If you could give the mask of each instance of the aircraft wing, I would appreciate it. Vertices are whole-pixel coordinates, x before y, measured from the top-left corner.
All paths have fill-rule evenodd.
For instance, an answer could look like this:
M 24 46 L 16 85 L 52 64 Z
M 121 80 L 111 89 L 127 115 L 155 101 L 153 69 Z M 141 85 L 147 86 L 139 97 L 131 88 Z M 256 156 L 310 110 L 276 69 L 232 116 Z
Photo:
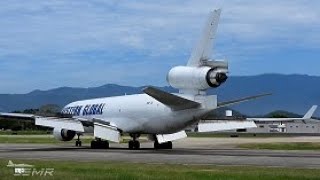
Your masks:
M 0 118 L 12 119 L 23 120 L 27 120 L 34 121 L 36 126 L 37 125 L 47 127 L 57 128 L 62 129 L 70 130 L 78 132 L 84 132 L 84 128 L 82 123 L 83 119 L 75 118 L 69 117 L 71 118 L 55 117 L 44 117 L 31 114 L 10 113 L 0 113 Z
M 317 105 L 313 105 L 304 116 L 305 117 L 299 118 L 247 118 L 247 120 L 254 121 L 260 121 L 267 122 L 265 121 L 278 122 L 282 122 L 298 120 L 305 122 L 306 121 L 316 121 L 318 120 L 313 120 L 312 117 L 316 110 L 318 106 Z
M 263 94 L 252 96 L 242 98 L 234 100 L 222 102 L 219 102 L 217 108 L 219 108 L 233 105 L 248 101 L 260 98 L 262 97 L 271 95 L 271 93 L 266 93 L 268 94 Z
M 0 117 L 2 118 L 15 119 L 30 120 L 35 120 L 35 118 L 36 116 L 32 114 L 15 113 L 0 113 Z
M 178 111 L 176 110 L 181 110 L 195 108 L 200 107 L 201 105 L 200 103 L 186 99 L 170 93 L 163 91 L 153 87 L 148 87 L 143 90 L 143 92 L 144 92 L 158 101 L 166 105 L 172 109 Z
M 111 124 L 111 123 L 101 119 L 86 119 L 71 117 L 67 118 L 59 117 L 48 117 L 38 116 L 30 114 L 10 113 L 0 113 L 0 117 L 9 119 L 28 120 L 35 121 L 35 125 L 54 128 L 64 129 L 82 133 L 85 132 L 84 127 L 85 126 L 93 126 L 94 128 L 94 137 L 95 137 L 115 142 L 120 142 L 120 134 L 121 130 L 116 127 L 117 126 Z

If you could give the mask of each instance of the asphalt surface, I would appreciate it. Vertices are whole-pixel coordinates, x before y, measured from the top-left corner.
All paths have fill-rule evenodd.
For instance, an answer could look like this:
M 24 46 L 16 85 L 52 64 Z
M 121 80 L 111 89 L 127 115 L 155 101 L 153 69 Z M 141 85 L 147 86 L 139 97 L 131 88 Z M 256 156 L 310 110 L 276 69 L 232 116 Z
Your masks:
M 141 143 L 141 150 L 128 150 L 126 144 L 111 144 L 111 149 L 96 150 L 86 146 L 79 148 L 68 145 L 20 144 L 0 144 L 0 158 L 9 160 L 16 159 L 34 159 L 74 161 L 95 161 L 118 162 L 147 163 L 164 164 L 200 164 L 223 165 L 246 165 L 263 166 L 286 167 L 313 168 L 320 168 L 320 151 L 285 151 L 263 150 L 247 150 L 235 148 L 235 144 L 239 144 L 240 141 L 251 142 L 255 140 L 250 139 L 238 140 L 239 139 L 221 138 L 190 138 L 175 143 L 173 150 L 156 150 L 152 149 L 152 143 Z M 272 139 L 269 138 L 264 140 L 258 139 L 255 141 L 272 141 Z M 293 139 L 294 142 L 304 140 L 303 139 Z M 314 141 L 319 141 L 319 138 L 315 138 Z M 282 141 L 287 141 L 285 137 Z M 279 142 L 279 139 L 273 140 Z

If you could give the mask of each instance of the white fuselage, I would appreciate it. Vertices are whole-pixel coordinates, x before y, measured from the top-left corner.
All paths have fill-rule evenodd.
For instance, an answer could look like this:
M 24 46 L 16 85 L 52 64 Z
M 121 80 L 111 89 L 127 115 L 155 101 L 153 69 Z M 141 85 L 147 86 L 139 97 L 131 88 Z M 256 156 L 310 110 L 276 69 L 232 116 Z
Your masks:
M 78 118 L 87 119 L 88 121 L 92 121 L 92 119 L 98 119 L 110 123 L 124 132 L 129 133 L 156 134 L 168 134 L 177 132 L 198 121 L 202 116 L 206 114 L 209 110 L 205 108 L 194 109 L 179 111 L 173 111 L 168 107 L 146 94 L 136 94 L 134 95 L 130 95 L 110 97 L 87 100 L 74 102 L 69 104 L 63 109 L 62 113 L 71 114 Z M 178 95 L 186 97 L 180 94 Z

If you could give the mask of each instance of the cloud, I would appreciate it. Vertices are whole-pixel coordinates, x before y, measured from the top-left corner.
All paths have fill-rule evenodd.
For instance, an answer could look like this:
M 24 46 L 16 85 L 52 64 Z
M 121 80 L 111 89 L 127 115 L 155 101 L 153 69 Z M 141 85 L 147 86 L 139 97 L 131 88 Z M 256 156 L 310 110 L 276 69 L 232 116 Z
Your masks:
M 266 54 L 275 60 L 281 51 L 308 49 L 318 50 L 320 46 L 320 24 L 318 20 L 320 16 L 320 2 L 309 0 L 275 1 L 269 0 L 254 1 L 250 0 L 220 0 L 216 1 L 208 0 L 199 1 L 193 0 L 170 0 L 155 2 L 150 1 L 110 0 L 106 1 L 98 0 L 80 1 L 72 0 L 66 1 L 62 0 L 48 1 L 32 0 L 22 3 L 18 0 L 2 0 L 0 4 L 0 71 L 0 79 L 7 82 L 28 77 L 23 84 L 14 86 L 10 83 L 0 89 L 0 92 L 23 92 L 38 88 L 42 89 L 65 85 L 88 86 L 110 81 L 132 85 L 144 85 L 155 81 L 161 84 L 165 84 L 165 73 L 173 65 L 185 63 L 192 49 L 198 38 L 209 11 L 217 7 L 222 7 L 223 11 L 214 52 L 216 56 L 228 57 L 235 69 L 241 69 L 241 73 L 273 72 L 272 69 L 259 68 L 257 64 L 250 66 L 251 61 L 263 61 L 260 57 Z M 153 72 L 159 76 L 136 80 L 130 77 L 144 77 L 147 73 Z M 106 77 L 106 74 L 117 74 L 118 78 L 114 79 Z M 94 80 L 87 77 L 86 73 L 95 76 Z M 125 71 L 126 67 L 131 68 L 130 74 Z M 252 67 L 259 70 L 252 71 Z M 242 66 L 249 65 L 248 69 Z

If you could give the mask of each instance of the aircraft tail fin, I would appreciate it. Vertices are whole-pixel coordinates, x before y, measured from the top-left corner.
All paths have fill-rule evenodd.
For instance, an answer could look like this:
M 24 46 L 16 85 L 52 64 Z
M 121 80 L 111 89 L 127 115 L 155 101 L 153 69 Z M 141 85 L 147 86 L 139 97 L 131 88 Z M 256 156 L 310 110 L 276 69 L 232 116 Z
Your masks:
M 201 65 L 201 60 L 208 60 L 210 57 L 213 46 L 213 41 L 214 41 L 219 22 L 221 11 L 221 9 L 216 9 L 210 13 L 209 17 L 204 29 L 201 37 L 197 45 L 194 49 L 191 55 L 187 64 L 187 66 L 197 66 Z

